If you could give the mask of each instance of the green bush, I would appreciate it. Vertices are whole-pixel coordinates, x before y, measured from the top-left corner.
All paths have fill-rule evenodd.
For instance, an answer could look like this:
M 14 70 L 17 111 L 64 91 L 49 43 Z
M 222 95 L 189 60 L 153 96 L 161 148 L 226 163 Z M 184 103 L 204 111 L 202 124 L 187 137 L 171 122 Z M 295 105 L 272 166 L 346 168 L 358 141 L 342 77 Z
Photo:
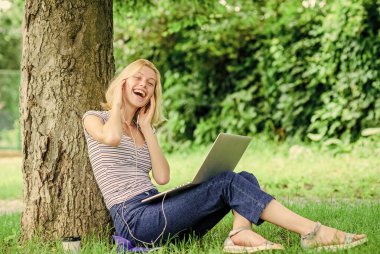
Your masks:
M 7 70 L 2 73 L 0 71 L 0 120 L 1 118 L 0 125 L 0 131 L 4 130 L 8 130 L 12 128 L 15 121 L 18 121 L 19 115 L 19 110 L 18 106 L 19 98 L 19 91 L 20 75 L 17 71 L 11 70 Z
M 312 7 L 313 1 L 266 1 L 188 1 L 163 1 L 135 6 L 121 2 L 115 3 L 115 57 L 118 68 L 137 58 L 149 58 L 157 64 L 163 75 L 165 104 L 168 121 L 163 129 L 163 137 L 171 149 L 187 139 L 196 143 L 211 142 L 220 131 L 244 134 L 265 132 L 280 140 L 293 135 L 305 140 L 325 141 L 334 137 L 350 142 L 358 138 L 363 128 L 380 126 L 380 43 L 379 39 L 380 11 L 379 3 L 375 0 L 339 1 L 316 1 Z
M 18 119 L 19 115 L 18 103 L 20 76 L 19 70 L 20 61 L 22 36 L 21 32 L 22 8 L 24 2 L 21 0 L 11 1 L 11 8 L 6 10 L 0 8 L 0 131 L 9 131 L 13 126 L 14 122 Z

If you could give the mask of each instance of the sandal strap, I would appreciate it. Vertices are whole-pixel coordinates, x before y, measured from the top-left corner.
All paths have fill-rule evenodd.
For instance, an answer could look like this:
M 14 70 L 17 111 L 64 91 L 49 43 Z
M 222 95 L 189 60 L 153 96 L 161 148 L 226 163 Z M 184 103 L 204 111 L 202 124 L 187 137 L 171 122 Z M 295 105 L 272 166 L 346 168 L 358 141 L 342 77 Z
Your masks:
M 347 233 L 345 233 L 345 237 L 344 244 L 349 244 L 353 242 L 355 234 Z
M 312 232 L 309 233 L 305 235 L 301 236 L 301 246 L 305 249 L 310 249 L 318 247 L 318 243 L 308 243 L 304 241 L 307 240 L 313 240 L 320 229 L 321 227 L 321 223 L 319 222 L 317 222 Z M 344 233 L 344 242 L 342 243 L 336 243 L 332 245 L 320 246 L 319 247 L 319 248 L 328 250 L 329 247 L 339 246 L 343 246 L 355 242 L 354 238 L 356 235 L 357 234 L 348 233 Z
M 320 222 L 316 222 L 316 224 L 312 232 L 308 233 L 305 235 L 301 236 L 301 239 L 304 240 L 312 240 L 317 234 L 321 227 L 321 223 Z
M 316 236 L 321 227 L 321 223 L 320 222 L 316 222 L 316 224 L 312 232 L 308 233 L 305 235 L 301 235 L 300 243 L 301 243 L 302 248 L 307 249 L 309 249 L 315 247 L 315 244 L 313 243 L 307 243 L 306 240 L 313 240 Z
M 266 246 L 272 246 L 276 244 L 270 241 L 268 239 L 265 243 Z
M 237 228 L 230 231 L 229 236 L 230 237 L 231 237 L 237 234 L 242 231 L 247 230 L 252 230 L 251 227 L 239 227 L 241 228 Z

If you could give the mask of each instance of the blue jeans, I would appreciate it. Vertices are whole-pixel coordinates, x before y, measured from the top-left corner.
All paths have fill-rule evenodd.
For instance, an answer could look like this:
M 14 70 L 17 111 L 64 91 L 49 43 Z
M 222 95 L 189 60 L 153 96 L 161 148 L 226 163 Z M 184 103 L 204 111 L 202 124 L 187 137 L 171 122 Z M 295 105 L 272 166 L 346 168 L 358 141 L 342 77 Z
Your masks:
M 257 225 L 262 223 L 260 216 L 266 206 L 274 197 L 261 190 L 258 182 L 255 176 L 247 172 L 236 173 L 232 172 L 224 172 L 192 188 L 165 199 L 163 207 L 167 221 L 167 225 L 163 233 L 157 240 L 156 245 L 162 244 L 168 241 L 180 237 L 181 239 L 193 234 L 201 236 L 213 227 L 232 209 L 236 211 L 241 215 L 251 222 Z M 155 188 L 136 196 L 122 203 L 114 205 L 110 210 L 117 236 L 121 236 L 129 240 L 135 245 L 142 245 L 141 241 L 149 243 L 154 242 L 164 229 L 165 225 L 165 218 L 162 209 L 162 201 L 147 204 L 139 202 L 142 200 L 159 192 Z

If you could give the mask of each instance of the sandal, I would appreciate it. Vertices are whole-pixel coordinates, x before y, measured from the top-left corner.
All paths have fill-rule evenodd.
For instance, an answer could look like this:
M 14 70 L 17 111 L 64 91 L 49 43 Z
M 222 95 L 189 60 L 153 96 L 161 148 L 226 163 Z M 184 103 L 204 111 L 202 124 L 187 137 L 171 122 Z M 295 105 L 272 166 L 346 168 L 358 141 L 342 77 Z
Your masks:
M 315 227 L 313 231 L 305 235 L 301 236 L 301 246 L 305 249 L 313 249 L 317 251 L 325 250 L 326 251 L 335 251 L 352 248 L 359 245 L 363 244 L 368 241 L 368 239 L 366 235 L 363 239 L 354 240 L 354 238 L 355 234 L 347 233 L 345 233 L 345 238 L 343 243 L 327 245 L 317 245 L 319 244 L 314 242 L 308 243 L 304 240 L 313 240 L 316 236 L 321 227 L 322 226 L 320 222 L 317 222 Z
M 251 228 L 249 227 L 243 227 L 241 228 L 235 229 L 230 232 L 228 236 L 224 242 L 224 246 L 223 251 L 229 253 L 252 253 L 260 251 L 269 250 L 282 250 L 284 249 L 282 245 L 280 244 L 276 244 L 269 241 L 267 241 L 264 243 L 258 246 L 252 247 L 235 245 L 232 240 L 231 237 L 235 235 L 244 230 L 251 230 Z

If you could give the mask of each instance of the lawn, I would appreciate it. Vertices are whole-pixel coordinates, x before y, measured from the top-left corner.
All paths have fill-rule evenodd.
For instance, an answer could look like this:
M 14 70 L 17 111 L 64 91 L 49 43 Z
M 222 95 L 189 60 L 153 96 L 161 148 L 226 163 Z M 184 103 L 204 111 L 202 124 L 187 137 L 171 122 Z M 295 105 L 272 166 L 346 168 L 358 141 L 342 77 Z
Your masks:
M 348 147 L 350 153 L 339 153 L 338 148 L 327 148 L 315 146 L 286 143 L 276 144 L 261 137 L 253 139 L 248 149 L 237 166 L 235 171 L 248 171 L 255 174 L 263 188 L 269 193 L 277 197 L 302 197 L 328 199 L 342 198 L 380 199 L 380 142 L 367 142 L 363 140 Z M 179 182 L 186 182 L 194 175 L 208 150 L 208 147 L 202 147 L 193 152 L 178 152 L 167 157 L 172 169 L 170 186 L 174 186 Z
M 349 145 L 342 150 L 341 147 L 325 147 L 288 142 L 279 144 L 269 141 L 264 138 L 255 138 L 237 166 L 236 171 L 246 170 L 255 174 L 259 180 L 263 188 L 289 207 L 307 217 L 346 231 L 367 233 L 369 237 L 369 243 L 353 250 L 348 253 L 376 253 L 380 245 L 380 223 L 379 219 L 380 213 L 380 142 L 370 142 L 366 140 L 362 140 L 353 145 Z M 19 233 L 19 213 L 0 215 L 0 253 L 62 253 L 60 242 L 45 243 L 37 238 L 25 245 L 19 245 L 17 241 Z M 159 253 L 221 253 L 222 243 L 230 228 L 233 218 L 229 215 L 200 241 L 192 237 L 188 242 L 181 242 L 165 246 Z M 209 148 L 205 146 L 196 149 L 176 152 L 167 156 L 172 169 L 170 185 L 159 188 L 162 190 L 189 180 L 193 177 Z M 21 158 L 0 158 L 0 199 L 21 199 L 22 193 Z M 295 234 L 283 230 L 268 223 L 265 223 L 256 230 L 270 240 L 284 244 L 287 253 L 300 253 L 299 237 Z M 83 240 L 82 253 L 115 253 L 106 236 L 104 239 L 87 238 Z
M 21 157 L 14 157 L 4 158 L 0 157 L 0 200 L 9 199 L 22 199 L 22 174 L 21 169 L 22 161 Z
M 380 237 L 380 223 L 379 219 L 380 209 L 380 202 L 360 201 L 343 202 L 335 201 L 326 201 L 317 203 L 303 200 L 300 202 L 289 201 L 284 200 L 285 204 L 295 211 L 314 220 L 318 220 L 325 224 L 351 232 L 365 232 L 369 238 L 369 242 L 362 246 L 350 250 L 343 253 L 378 253 Z M 19 232 L 19 213 L 8 215 L 4 215 L 0 216 L 0 253 L 64 253 L 60 242 L 50 242 L 47 244 L 37 238 L 29 242 L 25 245 L 19 245 L 17 239 Z M 194 238 L 174 244 L 169 244 L 159 251 L 154 253 L 221 253 L 224 239 L 227 235 L 232 222 L 232 216 L 229 214 L 201 240 Z M 281 253 L 298 253 L 305 252 L 300 247 L 298 235 L 285 230 L 268 223 L 264 223 L 263 225 L 255 228 L 255 230 L 271 241 L 282 243 L 287 250 Z M 88 237 L 82 240 L 82 253 L 87 253 L 91 254 L 116 253 L 114 245 L 110 244 L 107 237 L 100 239 Z

